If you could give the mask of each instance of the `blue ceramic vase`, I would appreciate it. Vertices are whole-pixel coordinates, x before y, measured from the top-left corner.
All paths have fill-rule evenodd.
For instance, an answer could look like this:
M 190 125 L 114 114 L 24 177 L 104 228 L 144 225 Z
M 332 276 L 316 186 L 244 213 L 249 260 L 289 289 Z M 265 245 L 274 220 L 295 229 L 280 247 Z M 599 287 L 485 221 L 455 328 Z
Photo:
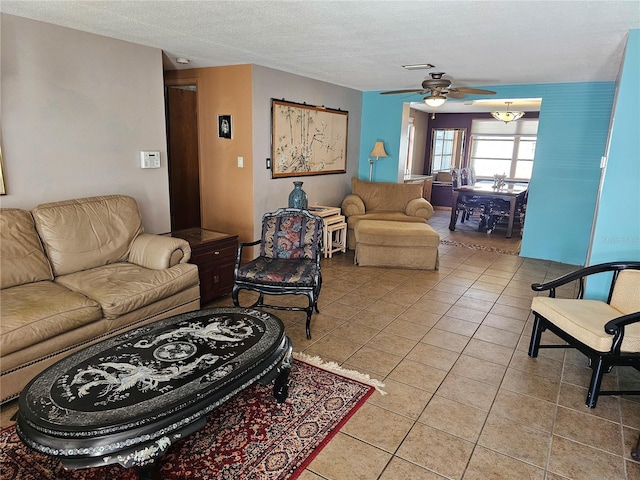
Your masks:
M 302 191 L 302 186 L 303 182 L 299 181 L 294 181 L 294 188 L 289 195 L 288 200 L 288 207 L 291 208 L 304 209 L 308 209 L 308 198 L 306 192 Z

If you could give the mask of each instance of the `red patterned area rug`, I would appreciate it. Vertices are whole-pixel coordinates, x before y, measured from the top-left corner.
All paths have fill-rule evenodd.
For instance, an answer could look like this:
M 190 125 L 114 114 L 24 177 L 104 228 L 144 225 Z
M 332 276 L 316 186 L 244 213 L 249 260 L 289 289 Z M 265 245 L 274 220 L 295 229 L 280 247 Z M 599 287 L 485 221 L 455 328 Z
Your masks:
M 154 472 L 154 478 L 165 480 L 204 479 L 239 479 L 296 479 L 315 456 L 374 391 L 373 387 L 297 360 L 293 364 L 290 377 L 291 385 L 287 401 L 279 405 L 274 399 L 271 386 L 253 385 L 212 413 L 203 429 L 171 447 L 165 456 L 160 459 Z M 57 459 L 31 451 L 18 438 L 15 427 L 11 426 L 0 432 L 0 479 L 33 480 L 137 480 L 137 470 L 113 466 L 72 471 L 64 470 Z

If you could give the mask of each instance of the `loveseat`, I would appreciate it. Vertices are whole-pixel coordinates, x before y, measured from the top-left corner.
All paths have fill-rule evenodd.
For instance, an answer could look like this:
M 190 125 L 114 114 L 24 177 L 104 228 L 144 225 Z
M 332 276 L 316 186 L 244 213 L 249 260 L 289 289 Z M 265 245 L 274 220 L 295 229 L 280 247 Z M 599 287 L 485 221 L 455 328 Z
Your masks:
M 368 182 L 352 177 L 352 192 L 343 199 L 342 206 L 342 213 L 347 219 L 347 245 L 349 249 L 354 250 L 356 245 L 355 234 L 355 225 L 362 220 L 377 220 L 402 222 L 426 223 L 433 215 L 433 207 L 427 200 L 422 197 L 423 185 L 419 183 L 411 184 L 404 184 L 381 182 Z
M 77 350 L 121 332 L 176 314 L 198 309 L 200 304 L 198 266 L 188 263 L 191 252 L 188 242 L 178 238 L 144 233 L 137 204 L 133 198 L 121 195 L 110 195 L 42 204 L 30 211 L 12 208 L 0 209 L 0 404 L 17 397 L 28 381 L 51 364 Z

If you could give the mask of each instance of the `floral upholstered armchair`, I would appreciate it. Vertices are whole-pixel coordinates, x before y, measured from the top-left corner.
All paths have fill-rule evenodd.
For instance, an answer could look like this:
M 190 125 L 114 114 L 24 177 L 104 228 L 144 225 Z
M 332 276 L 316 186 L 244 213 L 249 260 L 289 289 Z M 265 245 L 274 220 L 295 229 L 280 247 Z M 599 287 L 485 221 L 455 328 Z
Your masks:
M 232 298 L 235 306 L 239 306 L 238 293 L 243 289 L 258 292 L 258 299 L 251 307 L 264 307 L 282 310 L 297 310 L 306 312 L 306 336 L 311 339 L 310 324 L 313 311 L 319 312 L 317 304 L 322 282 L 320 260 L 322 254 L 323 222 L 320 217 L 312 215 L 306 210 L 283 208 L 271 213 L 266 213 L 262 220 L 262 235 L 260 240 L 240 243 L 234 271 L 234 283 L 232 291 Z M 308 306 L 304 307 L 268 304 L 264 302 L 264 295 L 305 295 L 308 299 Z M 259 256 L 241 266 L 243 248 L 259 245 Z

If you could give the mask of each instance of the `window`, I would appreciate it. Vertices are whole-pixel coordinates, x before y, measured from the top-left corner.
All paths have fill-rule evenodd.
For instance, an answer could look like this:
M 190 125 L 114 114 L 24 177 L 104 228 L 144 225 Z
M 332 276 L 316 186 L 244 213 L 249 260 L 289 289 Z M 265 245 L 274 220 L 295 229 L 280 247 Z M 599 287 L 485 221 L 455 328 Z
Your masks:
M 465 133 L 465 129 L 432 129 L 432 136 L 431 167 L 431 173 L 436 173 L 440 171 L 449 171 L 455 167 L 460 166 L 461 158 L 463 154 L 463 149 Z
M 532 172 L 537 136 L 537 120 L 521 121 L 511 123 L 506 125 L 494 120 L 474 120 L 472 126 L 470 157 L 470 164 L 474 169 L 477 177 L 491 178 L 496 174 L 506 174 L 508 179 L 529 180 Z M 499 129 L 507 130 L 503 127 L 509 127 L 507 131 L 498 134 Z

